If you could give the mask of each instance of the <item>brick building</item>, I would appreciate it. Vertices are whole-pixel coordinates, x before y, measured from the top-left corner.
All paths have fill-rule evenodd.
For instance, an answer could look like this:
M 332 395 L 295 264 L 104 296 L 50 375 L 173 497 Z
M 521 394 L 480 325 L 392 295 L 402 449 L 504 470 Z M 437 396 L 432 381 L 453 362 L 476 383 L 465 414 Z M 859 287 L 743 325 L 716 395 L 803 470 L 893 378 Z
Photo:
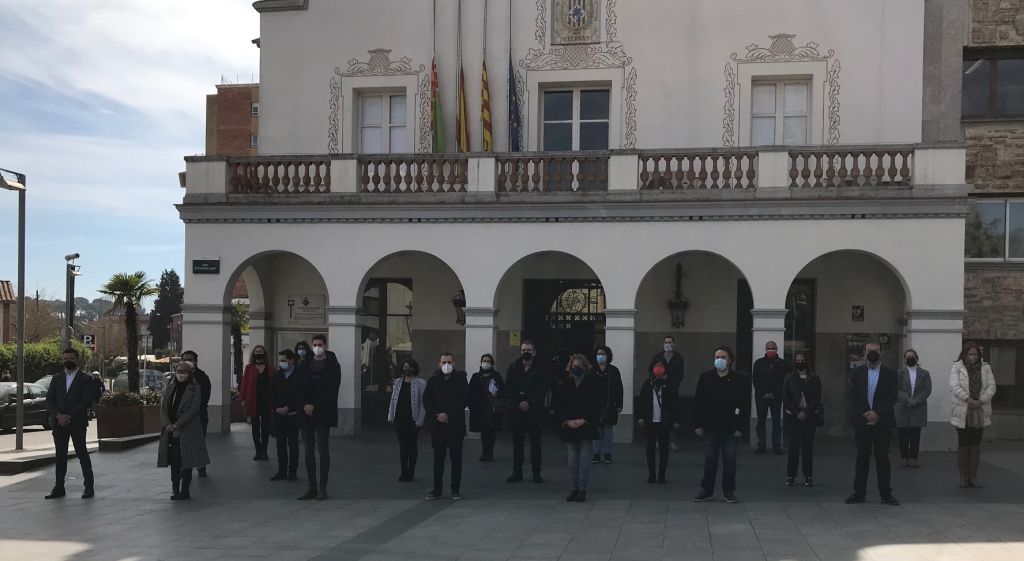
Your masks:
M 221 84 L 217 86 L 217 94 L 207 95 L 206 112 L 206 154 L 210 156 L 245 156 L 257 154 L 259 141 L 259 84 Z
M 967 149 L 966 175 L 975 205 L 967 222 L 966 242 L 964 338 L 977 341 L 984 346 L 987 359 L 992 363 L 999 387 L 995 403 L 1004 410 L 1024 409 L 1024 391 L 1019 390 L 1024 382 L 1024 202 L 1024 179 L 1020 176 L 1024 166 L 1024 0 L 973 0 L 970 7 L 969 26 L 963 61 L 963 82 L 962 123 Z
M 16 328 L 14 307 L 17 302 L 17 298 L 11 281 L 4 280 L 0 280 L 0 344 L 12 342 Z

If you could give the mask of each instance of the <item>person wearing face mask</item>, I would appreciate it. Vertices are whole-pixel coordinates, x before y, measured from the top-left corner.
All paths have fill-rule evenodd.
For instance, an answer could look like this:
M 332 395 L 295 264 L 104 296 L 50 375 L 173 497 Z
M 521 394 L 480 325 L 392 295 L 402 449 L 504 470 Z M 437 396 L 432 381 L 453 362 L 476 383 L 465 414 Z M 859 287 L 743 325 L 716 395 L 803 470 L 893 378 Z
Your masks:
M 895 409 L 895 414 L 901 458 L 903 462 L 903 467 L 919 468 L 918 455 L 922 428 L 927 425 L 928 407 L 927 400 L 933 390 L 929 372 L 920 366 L 917 352 L 911 348 L 904 352 L 904 365 L 898 371 L 899 384 L 898 399 Z
M 590 465 L 589 459 L 594 439 L 598 436 L 601 412 L 601 397 L 597 379 L 587 358 L 581 354 L 571 356 L 568 366 L 570 375 L 559 382 L 557 404 L 560 423 L 559 436 L 566 443 L 568 455 L 568 469 L 570 488 L 570 493 L 567 497 L 567 502 L 585 502 L 589 485 Z
M 996 392 L 996 385 L 991 366 L 982 360 L 980 347 L 974 342 L 967 342 L 951 370 L 950 381 L 952 409 L 950 423 L 957 429 L 958 443 L 958 462 L 961 488 L 969 487 L 978 488 L 982 486 L 977 479 L 977 473 L 980 463 L 980 451 L 983 429 L 991 424 L 992 409 L 991 402 Z
M 665 335 L 663 338 L 663 346 L 662 351 L 653 356 L 652 361 L 660 359 L 665 361 L 667 369 L 666 381 L 669 387 L 673 389 L 678 393 L 684 377 L 685 364 L 681 354 L 677 353 L 675 338 L 671 335 Z M 673 451 L 678 451 L 685 435 L 677 432 L 677 439 L 681 442 L 670 441 L 670 449 Z
M 754 362 L 752 374 L 752 381 L 754 389 L 754 399 L 757 411 L 757 422 L 756 429 L 758 442 L 754 453 L 763 454 L 766 449 L 766 430 L 767 418 L 770 412 L 772 425 L 771 440 L 774 453 L 780 455 L 784 453 L 782 445 L 782 421 L 781 416 L 783 383 L 787 375 L 793 370 L 789 363 L 779 356 L 777 344 L 773 341 L 768 341 L 765 347 L 765 356 L 758 359 Z
M 310 345 L 305 341 L 300 341 L 294 346 L 293 351 L 295 354 L 295 364 L 297 368 L 302 363 L 312 358 L 313 354 Z
M 794 357 L 794 371 L 785 378 L 782 391 L 783 406 L 785 411 L 785 419 L 784 423 L 788 448 L 788 456 L 786 486 L 794 486 L 801 457 L 804 480 L 803 484 L 807 487 L 814 487 L 813 472 L 813 446 L 816 430 L 823 422 L 823 411 L 821 403 L 822 385 L 820 378 L 811 370 L 806 352 L 795 352 Z
M 733 368 L 734 356 L 729 347 L 721 346 L 716 349 L 713 359 L 713 368 L 702 373 L 698 380 L 695 395 L 694 421 L 695 433 L 704 440 L 704 476 L 700 484 L 701 490 L 693 499 L 694 503 L 709 501 L 714 495 L 719 456 L 723 461 L 722 478 L 723 495 L 727 503 L 736 503 L 737 442 L 749 428 L 750 379 Z
M 892 429 L 895 424 L 894 408 L 898 398 L 898 376 L 896 372 L 881 363 L 881 345 L 872 340 L 865 345 L 865 363 L 853 370 L 848 386 L 848 410 L 855 433 L 855 441 L 857 452 L 855 471 L 854 492 L 846 500 L 847 504 L 864 503 L 871 457 L 875 458 L 878 489 L 883 503 L 897 507 L 900 503 L 892 494 L 889 448 Z
M 267 452 L 270 438 L 271 420 L 270 380 L 273 369 L 268 363 L 266 349 L 261 345 L 255 345 L 250 354 L 250 360 L 244 369 L 242 382 L 239 392 L 247 420 L 251 424 L 252 436 L 255 449 L 254 461 L 269 460 Z
M 84 486 L 83 499 L 93 498 L 94 494 L 94 476 L 86 440 L 88 425 L 87 412 L 95 397 L 95 389 L 93 379 L 79 369 L 79 355 L 76 349 L 68 348 L 61 354 L 64 371 L 53 377 L 47 392 L 46 401 L 56 456 L 55 484 L 51 492 L 44 498 L 49 499 L 65 497 L 65 482 L 67 467 L 68 442 L 70 439 L 82 469 Z
M 446 456 L 450 456 L 451 466 L 451 480 L 450 487 L 452 500 L 461 500 L 462 455 L 463 443 L 466 434 L 465 419 L 465 412 L 469 399 L 469 393 L 466 372 L 455 370 L 455 356 L 451 353 L 445 352 L 440 355 L 438 369 L 427 383 L 423 396 L 423 402 L 427 424 L 430 428 L 432 445 L 434 454 L 433 469 L 433 488 L 426 498 L 428 500 L 440 499 L 443 495 L 442 491 Z
M 425 413 L 423 402 L 423 396 L 427 382 L 419 377 L 420 367 L 414 359 L 408 358 L 402 362 L 400 369 L 402 375 L 393 382 L 387 420 L 394 427 L 399 444 L 401 471 L 398 482 L 412 482 L 415 478 L 415 470 L 418 454 L 418 437 L 420 429 L 424 425 Z
M 544 403 L 548 391 L 549 371 L 542 365 L 533 342 L 526 339 L 520 345 L 520 357 L 507 368 L 505 395 L 509 402 L 509 418 L 513 434 L 513 472 L 505 481 L 511 483 L 523 481 L 523 467 L 525 459 L 524 445 L 528 435 L 530 443 L 530 456 L 534 483 L 542 483 L 543 479 L 541 474 L 542 462 L 541 437 L 544 422 L 546 415 Z
M 677 393 L 670 390 L 667 383 L 667 366 L 664 360 L 658 358 L 649 367 L 649 377 L 644 382 L 640 391 L 636 412 L 637 424 L 645 430 L 646 440 L 646 456 L 648 471 L 647 483 L 666 484 L 666 473 L 669 456 L 669 443 L 672 431 L 679 428 L 679 398 Z M 655 461 L 656 449 L 659 457 L 656 469 Z
M 297 476 L 299 449 L 298 436 L 298 414 L 301 408 L 299 403 L 298 378 L 295 374 L 295 356 L 292 350 L 286 349 L 279 352 L 277 368 L 271 379 L 270 386 L 270 397 L 278 466 L 277 473 L 269 480 L 274 481 L 284 480 L 295 481 Z
M 209 457 L 199 418 L 202 398 L 200 389 L 194 378 L 191 363 L 181 362 L 176 366 L 175 375 L 163 394 L 161 404 L 161 417 L 164 426 L 158 450 L 158 467 L 171 467 L 172 490 L 171 500 L 187 500 L 191 498 L 190 487 L 193 469 L 209 464 Z
M 341 367 L 336 355 L 327 349 L 327 336 L 319 334 L 312 338 L 311 347 L 312 357 L 300 363 L 297 368 L 298 383 L 302 406 L 302 412 L 299 416 L 299 424 L 304 446 L 304 458 L 307 474 L 308 489 L 298 500 L 328 500 L 327 488 L 330 465 L 329 435 L 331 428 L 338 426 L 338 398 L 341 382 Z M 320 479 L 317 478 L 317 453 L 319 453 Z
M 470 410 L 469 431 L 480 433 L 482 451 L 479 461 L 484 462 L 494 461 L 494 448 L 500 417 L 500 412 L 497 405 L 505 384 L 501 374 L 494 369 L 494 357 L 488 353 L 481 356 L 480 369 L 472 375 L 469 384 L 469 406 Z
M 597 382 L 599 401 L 601 405 L 601 423 L 598 429 L 599 437 L 593 441 L 593 452 L 592 463 L 601 463 L 603 454 L 603 462 L 610 465 L 613 461 L 612 455 L 613 449 L 614 428 L 623 407 L 623 397 L 624 391 L 620 372 L 618 368 L 612 364 L 613 353 L 609 347 L 603 345 L 597 347 L 595 351 L 595 363 L 592 371 Z
M 192 350 L 187 350 L 181 354 L 181 359 L 190 363 L 194 370 L 193 375 L 199 385 L 201 391 L 202 401 L 200 412 L 200 419 L 203 433 L 205 438 L 209 424 L 208 407 L 212 391 L 212 384 L 210 378 L 203 370 L 198 367 L 198 354 Z M 207 478 L 207 467 L 203 466 L 197 469 L 199 478 Z

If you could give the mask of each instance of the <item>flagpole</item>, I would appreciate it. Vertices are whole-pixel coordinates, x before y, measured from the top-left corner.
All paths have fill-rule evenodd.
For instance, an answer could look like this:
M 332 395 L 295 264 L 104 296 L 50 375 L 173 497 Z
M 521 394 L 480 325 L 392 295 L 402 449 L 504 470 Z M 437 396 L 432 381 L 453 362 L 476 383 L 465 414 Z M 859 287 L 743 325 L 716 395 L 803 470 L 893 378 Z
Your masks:
M 512 33 L 513 25 L 513 0 L 509 0 L 509 16 L 508 20 L 509 36 L 509 63 L 507 72 L 507 109 L 506 113 L 507 129 L 507 149 L 511 152 L 512 144 L 512 121 L 510 117 L 511 113 L 512 91 L 508 85 L 513 84 L 512 68 L 511 64 L 513 49 L 513 37 Z

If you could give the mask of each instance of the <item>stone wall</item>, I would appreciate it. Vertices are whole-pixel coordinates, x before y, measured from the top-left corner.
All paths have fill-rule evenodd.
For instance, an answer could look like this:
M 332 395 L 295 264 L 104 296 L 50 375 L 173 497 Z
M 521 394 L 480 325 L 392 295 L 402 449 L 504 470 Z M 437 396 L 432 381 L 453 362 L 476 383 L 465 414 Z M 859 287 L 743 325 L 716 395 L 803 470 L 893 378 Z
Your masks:
M 969 40 L 969 46 L 976 47 L 1024 45 L 1024 0 L 973 0 L 971 8 L 971 24 Z
M 972 192 L 977 193 L 1019 193 L 1024 192 L 1024 181 L 1021 177 L 1021 170 L 1024 170 L 1024 121 L 968 123 L 964 126 L 967 145 L 967 182 L 972 185 Z
M 1014 269 L 1003 266 L 989 266 L 979 265 L 969 267 L 965 275 L 965 308 L 964 335 L 965 339 L 990 339 L 1013 340 L 1024 339 L 1024 273 L 1024 269 Z

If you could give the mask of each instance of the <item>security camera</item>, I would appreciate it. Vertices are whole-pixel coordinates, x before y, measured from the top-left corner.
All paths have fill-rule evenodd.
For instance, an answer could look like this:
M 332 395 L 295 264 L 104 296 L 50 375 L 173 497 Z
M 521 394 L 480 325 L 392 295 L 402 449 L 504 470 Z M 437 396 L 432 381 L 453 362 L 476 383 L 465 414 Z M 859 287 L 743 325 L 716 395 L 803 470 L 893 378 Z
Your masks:
M 75 253 L 71 254 L 65 255 L 65 260 L 68 261 L 72 261 L 79 258 L 81 254 L 77 253 Z

